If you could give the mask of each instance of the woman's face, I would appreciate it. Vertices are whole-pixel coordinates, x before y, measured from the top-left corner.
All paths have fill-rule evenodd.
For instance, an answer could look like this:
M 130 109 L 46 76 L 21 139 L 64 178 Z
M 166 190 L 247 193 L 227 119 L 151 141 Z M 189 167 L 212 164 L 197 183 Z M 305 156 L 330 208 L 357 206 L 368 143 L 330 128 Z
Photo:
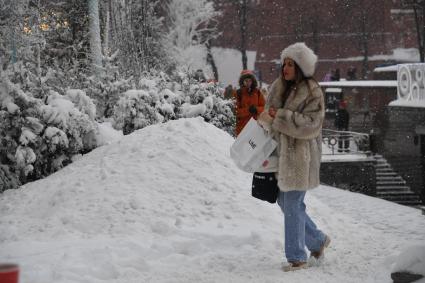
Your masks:
M 250 78 L 245 78 L 243 81 L 243 85 L 248 88 L 250 88 L 252 85 L 252 79 Z
M 285 58 L 282 70 L 284 79 L 288 81 L 292 81 L 295 80 L 296 76 L 295 63 L 292 59 L 288 58 Z

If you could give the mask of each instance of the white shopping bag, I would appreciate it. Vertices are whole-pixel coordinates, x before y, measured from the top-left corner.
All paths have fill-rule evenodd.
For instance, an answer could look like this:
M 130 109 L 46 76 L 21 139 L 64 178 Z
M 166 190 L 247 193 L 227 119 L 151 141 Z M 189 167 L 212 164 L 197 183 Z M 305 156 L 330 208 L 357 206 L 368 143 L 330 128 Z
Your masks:
M 230 148 L 230 155 L 232 159 L 238 167 L 240 169 L 246 172 L 261 172 L 261 169 L 264 163 L 267 163 L 267 160 L 278 144 L 272 137 L 268 135 L 264 129 L 259 125 L 255 119 L 251 118 Z

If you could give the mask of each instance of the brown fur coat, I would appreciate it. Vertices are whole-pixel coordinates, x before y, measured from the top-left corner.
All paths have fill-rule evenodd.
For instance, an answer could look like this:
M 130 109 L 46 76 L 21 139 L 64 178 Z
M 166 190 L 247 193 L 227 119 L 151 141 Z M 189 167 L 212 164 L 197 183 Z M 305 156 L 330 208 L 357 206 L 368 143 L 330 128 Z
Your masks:
M 259 121 L 265 129 L 270 131 L 279 143 L 278 151 L 279 155 L 278 170 L 277 174 L 278 184 L 281 191 L 301 190 L 302 191 L 314 188 L 318 186 L 320 181 L 319 174 L 320 170 L 321 148 L 321 130 L 325 114 L 323 93 L 319 85 L 314 80 L 304 81 L 298 84 L 297 87 L 291 90 L 283 108 L 282 106 L 283 96 L 287 85 L 283 79 L 279 78 L 275 80 L 270 89 L 270 93 L 267 100 L 265 110 L 259 117 Z M 274 120 L 268 113 L 268 109 L 271 107 L 278 109 Z

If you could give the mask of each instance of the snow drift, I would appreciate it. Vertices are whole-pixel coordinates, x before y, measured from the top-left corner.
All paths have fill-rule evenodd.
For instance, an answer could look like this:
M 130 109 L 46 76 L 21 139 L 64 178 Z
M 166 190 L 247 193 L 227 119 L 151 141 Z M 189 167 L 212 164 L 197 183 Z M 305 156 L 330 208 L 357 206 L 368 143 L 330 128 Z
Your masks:
M 8 190 L 0 196 L 0 262 L 17 262 L 21 268 L 21 283 L 56 282 L 321 282 L 391 282 L 390 274 L 398 254 L 408 245 L 423 244 L 425 229 L 425 219 L 418 210 L 325 186 L 307 193 L 307 205 L 314 220 L 334 240 L 327 252 L 324 265 L 290 273 L 283 273 L 280 269 L 283 259 L 283 219 L 278 206 L 259 201 L 250 196 L 251 175 L 238 170 L 232 162 L 228 152 L 233 139 L 230 135 L 199 118 L 190 118 L 150 126 L 124 137 L 118 141 L 96 149 L 48 178 L 27 184 L 18 190 Z

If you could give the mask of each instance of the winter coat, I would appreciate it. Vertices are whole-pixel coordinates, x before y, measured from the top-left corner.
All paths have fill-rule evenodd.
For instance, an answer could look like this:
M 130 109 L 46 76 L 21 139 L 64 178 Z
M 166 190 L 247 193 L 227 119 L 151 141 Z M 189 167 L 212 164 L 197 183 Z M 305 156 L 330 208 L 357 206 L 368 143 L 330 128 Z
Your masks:
M 349 125 L 349 114 L 347 110 L 345 109 L 340 109 L 336 112 L 335 121 L 335 127 L 339 130 L 348 131 Z
M 258 116 L 263 110 L 265 103 L 264 97 L 259 89 L 254 86 L 250 92 L 246 87 L 242 87 L 237 90 L 234 94 L 236 101 L 236 127 L 235 132 L 237 137 L 252 116 L 256 120 Z M 255 106 L 257 111 L 255 115 L 249 112 L 250 106 Z
M 278 78 L 272 84 L 265 108 L 266 110 L 259 117 L 259 122 L 266 130 L 270 131 L 279 144 L 278 149 L 279 156 L 277 177 L 280 190 L 285 191 L 298 190 L 303 191 L 317 187 L 320 181 L 319 175 L 320 171 L 321 147 L 322 140 L 321 135 L 321 130 L 325 115 L 324 100 L 323 92 L 318 84 L 313 80 L 303 81 L 291 90 L 286 100 L 285 105 L 283 105 L 283 97 L 287 86 L 283 78 Z M 269 107 L 273 107 L 277 109 L 276 117 L 273 119 L 268 113 Z

